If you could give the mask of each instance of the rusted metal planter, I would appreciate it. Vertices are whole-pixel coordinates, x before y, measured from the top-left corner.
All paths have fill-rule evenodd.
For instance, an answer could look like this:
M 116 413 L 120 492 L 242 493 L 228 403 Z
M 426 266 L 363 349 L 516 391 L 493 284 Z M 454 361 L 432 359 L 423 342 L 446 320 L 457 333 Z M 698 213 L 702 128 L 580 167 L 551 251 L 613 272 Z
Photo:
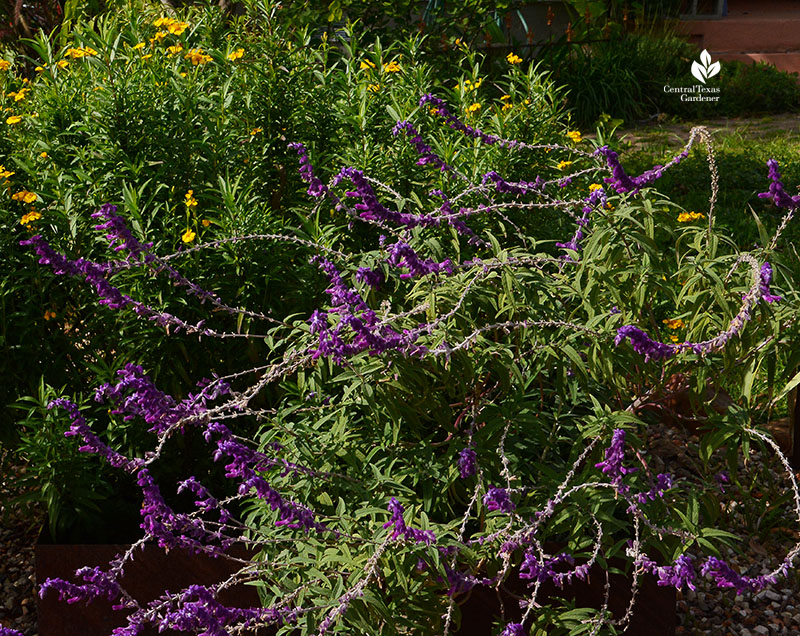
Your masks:
M 165 550 L 149 544 L 125 568 L 124 587 L 142 603 L 160 596 L 166 590 L 177 591 L 194 584 L 209 585 L 223 580 L 238 569 L 237 564 L 184 550 Z M 109 636 L 114 628 L 126 625 L 126 612 L 113 610 L 109 601 L 97 600 L 87 605 L 83 603 L 70 604 L 58 600 L 57 594 L 50 592 L 44 599 L 38 598 L 39 636 Z M 518 600 L 528 593 L 527 582 L 511 576 L 499 592 L 490 588 L 477 586 L 459 603 L 462 620 L 457 636 L 490 636 L 501 615 L 501 600 L 505 610 L 505 620 L 509 622 L 522 618 Z M 49 544 L 41 540 L 35 547 L 36 575 L 39 584 L 51 576 L 73 580 L 75 570 L 85 566 L 105 567 L 118 554 L 127 550 L 129 545 L 71 545 Z M 654 576 L 641 576 L 637 600 L 627 633 L 654 636 L 674 636 L 676 628 L 676 596 L 674 588 L 657 586 Z M 590 570 L 587 582 L 577 581 L 560 589 L 550 583 L 542 586 L 538 597 L 541 604 L 557 597 L 574 600 L 578 607 L 602 607 L 606 573 L 597 565 Z M 630 600 L 630 580 L 622 575 L 611 574 L 609 607 L 616 617 L 623 616 Z M 258 607 L 259 599 L 255 586 L 239 585 L 223 591 L 219 601 L 234 607 Z M 254 553 L 238 546 L 229 551 L 234 557 L 249 558 Z M 147 630 L 141 636 L 173 636 L 183 632 Z M 277 630 L 265 627 L 257 632 L 257 636 L 273 636 Z M 612 559 L 612 566 L 623 567 Z
M 504 606 L 506 623 L 520 620 L 523 613 L 519 606 L 519 600 L 528 594 L 527 582 L 512 576 L 499 591 L 484 587 L 475 587 L 460 607 L 462 619 L 457 636 L 488 636 L 493 633 L 492 627 L 501 617 L 501 600 Z M 676 603 L 676 590 L 671 587 L 658 586 L 655 576 L 649 575 L 639 576 L 639 587 L 631 618 L 626 634 L 656 636 L 675 636 L 677 624 Z M 556 598 L 574 601 L 576 607 L 601 608 L 603 603 L 606 578 L 604 570 L 595 564 L 590 570 L 586 582 L 578 580 L 559 589 L 551 581 L 542 585 L 537 596 L 538 602 L 544 605 Z M 624 616 L 631 598 L 631 579 L 619 574 L 610 574 L 609 609 L 617 619 Z M 623 564 L 619 560 L 611 559 L 610 566 L 622 568 Z M 549 552 L 557 552 L 548 548 Z
M 126 589 L 142 603 L 161 597 L 165 590 L 178 591 L 193 584 L 210 585 L 223 580 L 239 569 L 237 564 L 227 560 L 178 549 L 167 552 L 157 546 L 148 545 L 125 567 L 122 581 Z M 112 610 L 112 603 L 102 599 L 91 602 L 70 604 L 58 600 L 57 593 L 49 592 L 44 599 L 37 597 L 39 636 L 109 636 L 114 628 L 127 625 L 126 612 Z M 41 584 L 46 578 L 58 577 L 74 581 L 74 571 L 85 566 L 107 567 L 110 560 L 128 549 L 129 545 L 69 545 L 49 544 L 40 540 L 35 547 L 35 562 L 37 582 Z M 248 585 L 237 585 L 220 593 L 220 601 L 232 607 L 259 607 L 260 603 L 256 588 Z M 251 557 L 253 553 L 235 545 L 228 553 L 241 558 Z M 264 628 L 258 632 L 258 636 L 273 636 L 277 630 Z M 158 636 L 159 632 L 153 628 L 142 631 L 142 636 Z M 184 634 L 171 630 L 165 630 L 160 635 Z

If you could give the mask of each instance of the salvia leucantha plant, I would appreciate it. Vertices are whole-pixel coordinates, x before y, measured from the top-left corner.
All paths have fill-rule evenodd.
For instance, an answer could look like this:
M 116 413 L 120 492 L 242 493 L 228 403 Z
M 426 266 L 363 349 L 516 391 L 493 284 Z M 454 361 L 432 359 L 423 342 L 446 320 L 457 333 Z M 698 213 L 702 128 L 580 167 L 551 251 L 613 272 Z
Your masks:
M 779 252 L 781 234 L 800 204 L 783 186 L 776 162 L 769 162 L 769 191 L 761 195 L 786 213 L 778 230 L 750 252 L 740 252 L 714 228 L 717 175 L 710 135 L 695 127 L 684 149 L 668 164 L 631 177 L 608 146 L 593 151 L 503 139 L 474 128 L 455 116 L 444 101 L 428 93 L 412 117 L 394 126 L 395 144 L 409 144 L 418 154 L 418 184 L 435 179 L 442 186 L 405 195 L 356 168 L 344 167 L 326 184 L 317 177 L 308 150 L 299 140 L 291 144 L 310 198 L 309 216 L 331 208 L 349 217 L 350 227 L 372 236 L 372 249 L 344 252 L 345 237 L 288 233 L 227 238 L 162 256 L 133 232 L 111 203 L 95 211 L 96 229 L 106 237 L 116 259 L 97 263 L 57 252 L 40 234 L 23 241 L 47 269 L 87 282 L 106 309 L 127 312 L 197 338 L 246 338 L 266 343 L 262 364 L 232 375 L 198 378 L 197 390 L 178 400 L 159 389 L 141 366 L 128 364 L 94 395 L 112 414 L 140 422 L 152 434 L 152 451 L 128 457 L 107 444 L 78 406 L 64 398 L 50 403 L 71 421 L 65 434 L 133 478 L 141 491 L 141 539 L 105 566 L 82 568 L 72 580 L 48 579 L 39 591 L 75 603 L 107 598 L 128 620 L 114 635 L 135 636 L 146 626 L 209 635 L 244 633 L 269 624 L 281 633 L 452 634 L 460 623 L 459 606 L 477 586 L 493 590 L 514 581 L 526 592 L 515 608 L 505 608 L 496 633 L 513 636 L 561 627 L 565 633 L 619 633 L 629 624 L 643 575 L 663 586 L 694 588 L 702 579 L 741 594 L 756 592 L 788 576 L 800 544 L 771 564 L 771 573 L 752 577 L 724 562 L 720 547 L 738 545 L 721 522 L 722 497 L 737 497 L 737 472 L 758 470 L 747 459 L 753 446 L 776 455 L 799 522 L 800 496 L 790 464 L 769 435 L 754 424 L 753 378 L 793 321 L 796 299 L 789 275 L 778 291 L 772 279 L 788 271 Z M 266 249 L 304 249 L 328 288 L 311 315 L 276 315 L 236 306 L 182 275 L 180 259 L 238 241 L 263 241 Z M 679 373 L 696 381 L 695 420 L 707 424 L 694 479 L 659 471 L 645 443 L 667 381 Z M 144 603 L 127 592 L 121 575 L 145 543 L 233 560 L 239 571 L 214 585 L 193 585 Z M 511 182 L 495 171 L 472 178 L 434 152 L 423 130 L 444 125 L 483 148 L 548 157 L 562 170 L 555 178 Z M 621 616 L 609 611 L 609 578 L 603 604 L 580 614 L 543 611 L 541 589 L 585 579 L 613 557 L 624 560 L 633 598 Z M 652 185 L 670 166 L 688 159 L 694 146 L 704 146 L 712 180 L 708 210 L 666 215 Z M 199 434 L 234 486 L 219 494 L 197 473 L 176 483 L 159 483 L 157 467 L 163 451 L 176 437 Z M 191 322 L 142 302 L 124 292 L 125 274 L 136 269 L 150 270 L 212 309 L 207 321 Z M 543 210 L 559 210 L 574 222 L 574 233 L 555 245 L 536 239 L 536 214 Z M 262 606 L 242 608 L 224 606 L 218 592 L 244 582 L 258 586 Z M 219 312 L 245 315 L 264 326 L 260 334 L 219 330 L 212 317 Z M 724 387 L 736 399 L 722 414 L 704 406 L 703 389 Z M 237 434 L 238 421 L 260 422 L 259 434 L 250 439 Z M 250 561 L 228 553 L 237 543 L 251 548 Z M 270 387 L 270 402 L 258 399 Z

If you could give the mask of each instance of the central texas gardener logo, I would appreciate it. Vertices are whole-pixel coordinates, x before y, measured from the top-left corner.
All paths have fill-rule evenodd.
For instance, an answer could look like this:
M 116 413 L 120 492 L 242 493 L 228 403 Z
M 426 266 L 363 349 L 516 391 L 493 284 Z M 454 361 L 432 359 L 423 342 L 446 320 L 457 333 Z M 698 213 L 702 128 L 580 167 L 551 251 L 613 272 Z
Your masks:
M 700 57 L 701 62 L 692 61 L 691 74 L 705 85 L 706 80 L 712 77 L 720 72 L 720 62 L 711 63 L 711 55 L 704 49 L 701 54 Z

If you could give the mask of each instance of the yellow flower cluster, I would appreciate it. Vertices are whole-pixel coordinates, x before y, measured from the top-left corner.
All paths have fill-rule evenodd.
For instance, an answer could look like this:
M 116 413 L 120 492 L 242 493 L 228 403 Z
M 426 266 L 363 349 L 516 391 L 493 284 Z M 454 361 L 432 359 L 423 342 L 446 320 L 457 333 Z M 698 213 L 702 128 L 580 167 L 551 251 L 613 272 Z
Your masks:
M 567 135 L 573 142 L 574 143 L 579 143 L 582 141 L 582 137 L 580 131 L 568 131 Z
M 0 59 L 0 70 L 5 71 L 7 71 L 11 66 L 11 62 L 8 62 L 10 61 L 4 59 Z
M 360 63 L 360 69 L 363 70 L 367 70 L 376 68 L 376 65 L 372 61 L 367 59 L 368 60 L 362 60 Z
M 56 66 L 60 69 L 64 69 L 70 65 L 69 61 L 65 60 L 59 60 L 56 64 Z
M 44 320 L 47 321 L 56 318 L 56 314 L 54 311 L 46 310 L 44 314 Z
M 15 172 L 7 170 L 3 165 L 0 165 L 0 178 L 8 179 L 10 177 L 15 174 Z
M 401 66 L 400 68 L 399 64 L 395 61 L 383 64 L 383 71 L 387 73 L 396 73 L 401 71 Z
M 234 61 L 243 57 L 244 53 L 244 48 L 240 48 L 233 51 L 227 55 L 227 59 L 231 61 Z
M 263 132 L 263 128 L 259 127 L 251 129 L 251 130 L 249 134 L 252 136 L 254 136 L 259 133 L 262 132 Z
M 469 113 L 473 113 L 480 110 L 481 108 L 481 104 L 476 102 L 468 106 L 467 110 Z
M 380 89 L 380 84 L 375 83 L 377 84 L 369 84 L 366 89 L 373 93 L 377 93 Z
M 181 238 L 184 243 L 189 243 L 195 239 L 196 238 L 196 234 L 193 230 L 189 229 L 187 229 L 184 233 Z
M 164 26 L 170 34 L 180 35 L 189 27 L 188 23 L 182 22 L 170 17 L 162 17 L 154 21 L 153 25 L 160 29 Z
M 26 226 L 37 220 L 41 219 L 42 214 L 34 210 L 22 216 L 20 223 L 21 225 Z
M 674 330 L 685 327 L 685 322 L 681 319 L 664 319 L 662 322 L 670 329 Z
M 505 94 L 507 95 L 500 96 L 502 97 L 500 98 L 503 103 L 502 110 L 504 112 L 511 109 L 513 106 L 511 102 L 510 101 L 510 95 Z
M 687 212 L 680 213 L 677 220 L 682 223 L 691 222 L 705 217 L 705 215 L 701 213 L 697 213 L 693 211 L 692 212 L 686 213 Z
M 13 97 L 16 103 L 17 102 L 25 99 L 26 93 L 30 91 L 30 88 L 24 87 L 19 90 L 19 91 L 7 93 L 7 97 Z
M 183 48 L 181 44 L 177 44 L 169 47 L 166 50 L 168 55 L 173 56 L 183 51 Z
M 202 51 L 202 49 L 197 48 L 195 49 L 191 49 L 184 57 L 189 60 L 190 60 L 193 65 L 200 65 L 205 64 L 212 61 L 213 58 Z
M 91 47 L 79 47 L 77 48 L 68 48 L 64 55 L 65 58 L 79 59 L 84 57 L 93 56 L 97 55 L 99 53 Z
M 13 116 L 9 116 L 6 120 L 6 124 L 10 125 L 14 125 L 19 123 L 22 119 L 22 117 L 18 115 L 11 115 Z
M 604 187 L 600 184 L 596 183 L 592 183 L 589 187 L 589 191 L 591 192 L 602 189 Z
M 560 171 L 572 164 L 572 161 L 560 161 L 557 167 Z
M 463 90 L 466 92 L 477 90 L 481 86 L 482 82 L 482 78 L 480 78 L 474 83 L 469 80 L 465 80 L 463 86 Z M 462 88 L 460 84 L 456 84 L 455 88 L 458 90 Z
M 195 207 L 199 204 L 193 195 L 193 190 L 189 189 L 185 195 L 185 203 L 186 207 L 190 209 Z
M 12 200 L 19 201 L 30 204 L 36 201 L 38 197 L 34 192 L 24 190 L 19 192 L 12 195 Z
M 521 57 L 518 56 L 512 52 L 507 55 L 506 58 L 508 62 L 508 63 L 513 65 L 521 63 L 523 61 Z

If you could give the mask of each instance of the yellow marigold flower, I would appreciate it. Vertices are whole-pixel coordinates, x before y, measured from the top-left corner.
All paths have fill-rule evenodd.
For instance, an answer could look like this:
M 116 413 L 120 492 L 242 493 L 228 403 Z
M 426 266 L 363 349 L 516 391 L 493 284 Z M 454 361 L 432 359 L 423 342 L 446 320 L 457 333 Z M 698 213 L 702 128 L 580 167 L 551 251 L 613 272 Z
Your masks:
M 481 105 L 480 103 L 475 102 L 468 107 L 467 110 L 470 113 L 472 113 L 480 110 L 482 106 Z
M 185 195 L 185 205 L 189 208 L 196 207 L 198 204 L 196 200 L 193 195 L 193 190 L 189 189 Z
M 395 61 L 383 64 L 383 71 L 387 73 L 396 73 L 401 71 L 401 66 L 400 68 L 399 64 Z
M 202 219 L 201 223 L 203 226 L 204 227 L 208 228 L 211 224 L 211 221 L 207 219 Z
M 513 53 L 509 53 L 506 57 L 508 63 L 513 65 L 521 63 L 523 61 L 522 58 Z
M 564 160 L 560 161 L 557 167 L 560 170 L 562 170 L 568 166 L 572 164 L 572 161 L 562 161 Z
M 6 124 L 11 125 L 13 125 L 19 123 L 22 119 L 22 117 L 18 115 L 11 115 L 13 116 L 9 116 L 6 120 Z
M 228 54 L 227 59 L 231 61 L 234 61 L 243 57 L 244 53 L 244 48 L 240 48 Z
M 9 92 L 6 97 L 13 97 L 16 103 L 17 102 L 25 99 L 26 93 L 30 91 L 30 88 L 22 88 L 16 92 Z
M 38 197 L 35 193 L 28 191 L 24 190 L 19 192 L 12 195 L 12 200 L 18 201 L 22 201 L 26 203 L 32 203 L 36 201 Z
M 69 61 L 65 60 L 59 60 L 56 65 L 60 69 L 64 69 L 70 65 Z
M 68 48 L 64 55 L 65 59 L 66 58 L 72 57 L 73 59 L 77 59 L 89 56 L 93 56 L 97 55 L 97 51 L 90 47 L 80 47 L 78 48 Z
M 193 230 L 189 229 L 187 229 L 181 238 L 184 243 L 189 243 L 195 239 L 196 238 L 196 234 Z
M 40 158 L 44 159 L 48 158 L 49 155 L 48 154 L 46 151 L 44 151 L 39 154 Z
M 381 88 L 380 84 L 369 84 L 366 89 L 370 91 L 370 92 L 377 93 L 380 89 Z
M 34 70 L 36 71 L 34 72 L 40 72 L 44 71 L 44 68 L 41 66 L 36 66 Z
M 176 44 L 178 45 L 174 45 L 167 48 L 166 51 L 168 55 L 172 56 L 177 54 L 183 50 L 183 48 L 181 44 Z
M 600 184 L 596 183 L 592 183 L 589 187 L 589 191 L 591 192 L 602 189 L 604 187 Z
M 502 107 L 502 111 L 505 112 L 509 110 L 513 107 L 513 104 L 510 102 L 504 102 Z
M 44 314 L 44 320 L 48 321 L 52 319 L 56 318 L 56 314 L 54 311 L 46 310 Z
M 207 54 L 203 53 L 202 49 L 191 49 L 184 57 L 189 60 L 190 60 L 193 65 L 204 64 L 211 62 L 213 58 Z
M 160 42 L 168 35 L 167 32 L 161 31 L 159 31 L 155 33 L 154 37 L 149 39 L 149 41 L 151 44 L 155 42 L 157 43 Z
M 674 335 L 670 335 L 670 339 L 673 343 L 677 343 L 679 341 L 679 337 L 678 336 L 673 334 Z
M 153 22 L 153 26 L 159 28 L 163 26 L 169 26 L 177 22 L 177 20 L 173 18 L 169 17 L 162 17 L 157 19 Z
M 685 327 L 685 322 L 681 319 L 665 319 L 662 321 L 669 329 L 673 330 Z
M 11 66 L 11 62 L 8 62 L 10 61 L 4 59 L 0 59 L 0 70 L 4 71 L 8 70 Z
M 701 213 L 697 213 L 693 211 L 692 212 L 686 213 L 687 212 L 680 213 L 677 220 L 682 223 L 691 222 L 705 217 L 705 215 Z
M 12 171 L 8 171 L 4 166 L 0 165 L 0 177 L 6 179 L 15 174 L 16 173 Z
M 505 101 L 510 100 L 510 95 L 507 94 L 500 97 L 500 100 Z
M 141 56 L 141 59 L 144 60 L 148 59 L 152 57 L 152 54 L 146 54 Z
M 360 70 L 371 69 L 377 68 L 376 67 L 376 65 L 372 61 L 367 59 L 368 60 L 362 60 L 360 63 Z
M 262 132 L 263 132 L 263 128 L 259 127 L 252 129 L 249 134 L 252 136 L 254 136 L 259 133 Z
M 180 22 L 175 21 L 167 26 L 167 30 L 171 33 L 175 35 L 180 35 L 189 27 L 188 23 Z
M 144 42 L 139 42 L 132 47 L 133 50 L 139 50 L 143 49 L 146 45 Z
M 42 218 L 42 214 L 34 210 L 24 215 L 20 220 L 20 224 L 26 226 L 33 222 Z
M 579 143 L 582 141 L 582 137 L 580 131 L 570 131 L 566 134 L 575 144 Z
M 478 78 L 474 84 L 471 80 L 465 80 L 463 87 L 464 90 L 468 92 L 478 89 L 482 83 L 482 78 Z M 461 86 L 457 84 L 455 88 L 457 89 L 461 88 Z

